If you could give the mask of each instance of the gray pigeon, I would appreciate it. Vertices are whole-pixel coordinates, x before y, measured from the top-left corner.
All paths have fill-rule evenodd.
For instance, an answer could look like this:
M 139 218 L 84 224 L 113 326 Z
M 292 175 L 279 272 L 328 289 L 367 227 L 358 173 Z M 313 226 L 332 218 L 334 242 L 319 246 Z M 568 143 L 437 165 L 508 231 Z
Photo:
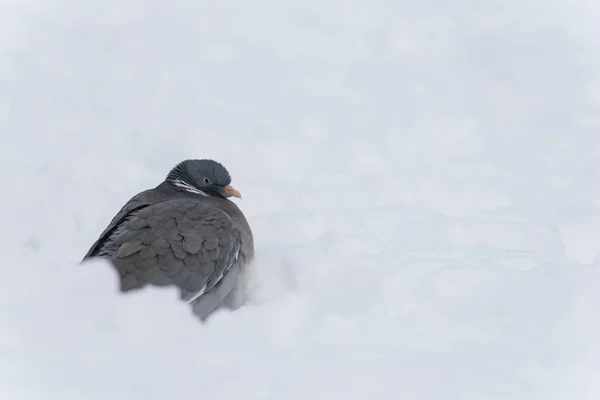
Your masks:
M 222 306 L 232 309 L 238 308 L 243 302 L 242 278 L 246 265 L 254 259 L 254 241 L 252 232 L 245 217 L 236 204 L 227 199 L 232 196 L 241 198 L 241 194 L 231 186 L 231 176 L 222 164 L 212 160 L 193 160 L 183 161 L 170 170 L 165 180 L 156 187 L 137 194 L 124 205 L 86 254 L 82 261 L 97 257 L 108 259 L 119 273 L 121 292 L 143 288 L 147 285 L 164 286 L 174 285 L 179 288 L 182 300 L 191 304 L 193 312 L 203 321 Z

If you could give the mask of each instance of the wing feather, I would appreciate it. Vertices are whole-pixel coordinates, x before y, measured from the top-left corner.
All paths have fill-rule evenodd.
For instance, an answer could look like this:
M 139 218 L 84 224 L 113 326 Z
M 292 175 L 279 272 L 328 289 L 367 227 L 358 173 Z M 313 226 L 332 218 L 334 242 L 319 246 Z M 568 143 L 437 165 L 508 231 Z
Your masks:
M 146 206 L 129 215 L 112 233 L 110 239 L 116 249 L 110 258 L 119 273 L 123 291 L 141 288 L 147 285 L 162 286 L 172 284 L 180 288 L 182 299 L 187 302 L 194 302 L 217 285 L 230 270 L 237 260 L 241 245 L 239 235 L 235 230 L 231 218 L 222 210 L 207 206 L 206 203 L 188 198 L 181 198 Z

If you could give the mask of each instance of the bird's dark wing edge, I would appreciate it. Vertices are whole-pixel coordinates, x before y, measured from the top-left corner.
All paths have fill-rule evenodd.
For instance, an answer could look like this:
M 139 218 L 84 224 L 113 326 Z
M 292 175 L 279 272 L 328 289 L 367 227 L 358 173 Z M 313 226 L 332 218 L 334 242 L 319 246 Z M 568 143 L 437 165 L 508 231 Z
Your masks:
M 153 204 L 154 202 L 153 190 L 149 189 L 141 192 L 130 198 L 114 217 L 109 224 L 101 234 L 97 240 L 90 248 L 81 261 L 82 262 L 89 258 L 96 257 L 109 240 L 114 232 L 126 222 L 134 215 L 141 210 Z
M 82 262 L 92 257 L 98 256 L 98 254 L 103 247 L 110 238 L 113 233 L 121 226 L 125 223 L 138 212 L 143 209 L 149 206 L 149 204 L 145 204 L 134 208 L 124 213 L 118 214 L 109 225 L 102 233 L 95 243 L 91 247 L 83 258 Z

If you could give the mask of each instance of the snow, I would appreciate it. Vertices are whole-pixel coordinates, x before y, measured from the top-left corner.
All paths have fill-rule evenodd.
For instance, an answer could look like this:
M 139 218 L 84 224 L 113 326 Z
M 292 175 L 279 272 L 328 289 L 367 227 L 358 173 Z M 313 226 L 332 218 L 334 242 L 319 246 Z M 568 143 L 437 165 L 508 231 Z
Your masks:
M 398 1 L 272 0 L 217 2 L 31 0 L 0 2 L 0 158 L 5 228 L 0 233 L 0 258 L 6 269 L 0 284 L 0 399 L 184 399 L 196 397 L 262 399 L 364 399 L 446 400 L 597 399 L 600 395 L 600 264 L 600 28 L 596 1 Z M 177 161 L 192 158 L 213 158 L 225 163 L 244 199 L 237 201 L 254 230 L 258 255 L 249 282 L 253 303 L 237 311 L 220 313 L 202 326 L 178 300 L 174 291 L 150 289 L 126 296 L 118 294 L 115 273 L 101 261 L 79 266 L 78 262 L 121 205 L 135 193 L 157 184 Z

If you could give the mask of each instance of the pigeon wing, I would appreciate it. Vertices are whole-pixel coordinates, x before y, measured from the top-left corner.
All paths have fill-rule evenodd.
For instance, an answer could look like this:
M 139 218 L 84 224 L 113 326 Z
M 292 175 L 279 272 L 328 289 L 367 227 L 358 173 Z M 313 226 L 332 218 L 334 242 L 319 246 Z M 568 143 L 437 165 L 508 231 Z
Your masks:
M 222 210 L 208 205 L 200 200 L 188 198 L 181 198 L 145 206 L 134 213 L 114 231 L 111 238 L 116 250 L 110 259 L 117 270 L 121 281 L 121 290 L 126 291 L 143 287 L 147 285 L 163 286 L 174 285 L 180 289 L 182 299 L 189 302 L 198 301 L 200 297 L 215 287 L 231 269 L 238 259 L 240 248 L 240 238 L 229 215 Z

